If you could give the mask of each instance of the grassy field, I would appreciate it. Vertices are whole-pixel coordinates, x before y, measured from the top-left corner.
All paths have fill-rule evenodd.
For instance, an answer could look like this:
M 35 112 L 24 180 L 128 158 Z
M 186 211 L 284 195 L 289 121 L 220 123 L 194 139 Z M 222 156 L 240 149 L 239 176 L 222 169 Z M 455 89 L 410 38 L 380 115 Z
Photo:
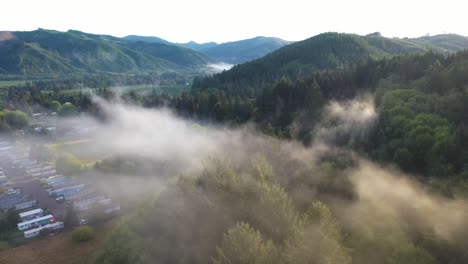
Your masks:
M 189 91 L 191 89 L 189 85 L 161 85 L 157 86 L 151 85 L 134 85 L 130 86 L 119 86 L 109 87 L 108 89 L 118 93 L 125 94 L 132 92 L 135 92 L 139 94 L 150 93 L 154 90 L 159 94 L 165 93 L 171 95 L 177 95 L 185 91 Z M 79 89 L 74 89 L 62 90 L 61 93 L 65 95 L 72 95 L 77 94 L 80 92 L 86 93 L 87 92 L 94 92 L 98 89 L 88 88 L 81 88 Z M 42 91 L 46 93 L 52 91 Z
M 105 152 L 96 145 L 92 139 L 82 139 L 80 140 L 76 140 L 59 142 L 47 145 L 48 150 L 52 153 L 70 153 L 77 157 L 84 165 L 93 165 L 97 161 L 101 160 L 107 157 L 109 153 Z
M 0 81 L 0 88 L 3 88 L 11 86 L 19 85 L 23 85 L 27 82 L 23 80 L 11 80 L 9 81 Z
M 0 251 L 0 263 L 5 264 L 29 264 L 33 263 L 38 264 L 81 264 L 92 263 L 96 252 L 100 249 L 109 233 L 120 223 L 120 218 L 114 218 L 95 227 L 96 235 L 94 239 L 90 241 L 82 243 L 73 242 L 70 237 L 70 232 L 62 233 L 42 239 L 34 239 L 31 242 L 21 246 Z

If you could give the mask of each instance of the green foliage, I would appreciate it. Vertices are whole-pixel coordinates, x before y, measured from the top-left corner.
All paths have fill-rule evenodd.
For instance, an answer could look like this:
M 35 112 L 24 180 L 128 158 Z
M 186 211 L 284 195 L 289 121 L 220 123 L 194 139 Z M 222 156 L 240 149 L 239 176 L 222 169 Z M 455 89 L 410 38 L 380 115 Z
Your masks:
M 455 167 L 449 163 L 449 160 L 453 160 L 457 151 L 456 138 L 453 127 L 447 119 L 441 117 L 437 110 L 433 108 L 440 101 L 440 97 L 435 97 L 421 92 L 417 90 L 408 90 L 395 90 L 387 92 L 382 98 L 381 108 L 382 116 L 379 127 L 386 127 L 380 132 L 383 137 L 379 139 L 390 143 L 381 146 L 381 153 L 390 158 L 403 168 L 409 170 L 416 171 L 418 170 L 432 175 L 445 176 L 453 174 Z
M 20 222 L 20 218 L 18 212 L 14 210 L 8 210 L 5 214 L 0 220 L 0 240 L 3 240 L 4 236 L 8 233 L 17 229 L 16 223 Z
M 41 229 L 39 233 L 40 238 L 41 237 L 45 237 L 50 234 L 51 231 L 49 229 L 45 228 L 43 229 Z
M 68 103 L 63 104 L 60 108 L 59 114 L 62 116 L 66 116 L 64 117 L 76 115 L 78 112 L 77 108 L 72 104 L 68 102 Z
M 327 206 L 319 202 L 315 202 L 305 211 L 301 218 L 300 227 L 298 231 L 287 243 L 285 251 L 285 263 L 313 263 L 328 264 L 351 263 L 351 257 L 348 249 L 343 246 L 342 235 L 338 224 Z
M 288 45 L 259 59 L 233 67 L 232 69 L 198 81 L 194 83 L 194 89 L 200 90 L 212 88 L 220 89 L 231 95 L 252 96 L 271 85 L 281 77 L 286 76 L 292 79 L 305 78 L 316 71 L 341 69 L 353 64 L 365 61 L 370 58 L 379 58 L 404 54 L 421 53 L 431 50 L 446 51 L 444 45 L 435 41 L 430 45 L 423 39 L 403 39 L 387 38 L 373 34 L 365 36 L 350 34 L 324 33 L 314 37 Z M 447 39 L 447 43 L 457 42 L 450 51 L 457 51 L 468 48 L 468 38 L 458 36 L 465 41 L 454 39 Z
M 112 233 L 107 240 L 104 247 L 101 250 L 95 260 L 95 263 L 104 264 L 118 264 L 143 263 L 142 258 L 143 252 L 140 250 L 144 247 L 138 242 L 142 240 L 138 238 L 135 233 L 128 228 L 129 227 L 124 226 L 119 228 Z
M 65 175 L 73 175 L 81 172 L 83 168 L 81 161 L 72 154 L 70 153 L 61 153 L 56 156 L 55 162 L 56 168 L 59 173 Z
M 3 74 L 32 77 L 54 77 L 74 73 L 101 72 L 134 73 L 144 71 L 192 70 L 205 65 L 212 61 L 207 56 L 193 50 L 177 46 L 158 43 L 128 41 L 123 39 L 106 36 L 89 34 L 77 31 L 62 32 L 41 29 L 30 32 L 12 32 L 16 38 L 5 42 L 0 48 L 0 66 Z
M 213 58 L 223 62 L 234 64 L 238 64 L 253 60 L 259 58 L 284 46 L 290 43 L 289 42 L 281 39 L 269 37 L 255 37 L 255 38 L 231 42 L 223 43 L 212 47 L 204 48 L 201 52 Z
M 221 246 L 217 249 L 217 253 L 215 257 L 213 257 L 213 263 L 220 264 L 238 263 L 255 264 L 269 264 L 280 263 L 279 255 L 277 250 L 272 241 L 264 241 L 260 233 L 245 223 L 240 223 L 227 231 L 223 238 Z
M 7 111 L 9 110 L 5 111 L 1 114 L 1 119 L 3 119 L 8 126 L 15 129 L 22 129 L 27 128 L 27 127 L 29 123 L 29 119 L 27 115 L 23 112 L 18 110 L 12 111 Z
M 52 101 L 50 102 L 49 103 L 49 108 L 51 111 L 59 113 L 61 109 L 62 106 L 60 102 L 56 101 Z
M 73 205 L 71 204 L 67 204 L 66 207 L 64 222 L 65 226 L 68 228 L 72 228 L 78 225 L 79 223 L 79 221 L 77 213 L 74 209 Z
M 137 262 L 149 263 L 156 258 L 162 262 L 171 263 L 207 263 L 211 260 L 215 263 L 284 263 L 286 245 L 292 249 L 292 241 L 299 241 L 310 235 L 308 228 L 320 230 L 327 233 L 327 240 L 315 235 L 314 239 L 322 239 L 324 248 L 320 255 L 323 260 L 348 259 L 341 238 L 340 229 L 330 213 L 317 213 L 317 221 L 305 222 L 289 196 L 276 179 L 271 167 L 265 158 L 258 156 L 252 163 L 251 167 L 241 171 L 235 170 L 224 161 L 214 159 L 207 163 L 204 171 L 198 176 L 181 177 L 177 183 L 169 186 L 160 196 L 154 205 L 144 206 L 115 238 L 107 243 L 104 252 L 98 256 L 96 263 L 115 261 L 112 248 L 121 249 L 124 253 L 120 263 L 126 263 L 138 254 Z M 317 212 L 329 210 L 324 205 L 322 209 L 316 208 Z M 128 243 L 137 247 L 129 247 Z M 337 249 L 343 249 L 343 254 Z M 336 252 L 340 253 L 334 258 Z
M 71 234 L 72 240 L 75 242 L 85 242 L 90 240 L 94 238 L 95 234 L 94 230 L 91 227 L 87 226 L 79 226 L 74 229 Z

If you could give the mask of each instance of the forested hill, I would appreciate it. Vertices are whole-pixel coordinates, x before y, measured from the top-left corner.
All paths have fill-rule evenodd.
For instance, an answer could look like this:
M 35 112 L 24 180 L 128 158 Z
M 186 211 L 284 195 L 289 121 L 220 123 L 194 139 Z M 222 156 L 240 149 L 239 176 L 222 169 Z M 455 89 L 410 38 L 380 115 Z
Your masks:
M 60 32 L 40 29 L 32 32 L 0 32 L 0 60 L 0 75 L 15 75 L 29 78 L 58 76 L 71 73 L 108 72 L 126 73 L 133 72 L 152 71 L 191 70 L 213 62 L 209 57 L 191 49 L 159 43 L 139 42 L 134 42 L 110 36 L 89 34 L 77 31 Z
M 417 43 L 431 49 L 436 50 L 442 49 L 444 51 L 457 51 L 468 48 L 468 37 L 461 36 L 456 34 L 442 34 L 440 35 L 430 36 L 426 36 L 418 38 L 412 39 L 404 39 L 406 40 Z
M 468 190 L 468 50 L 449 55 L 432 52 L 399 56 L 367 61 L 346 69 L 316 73 L 303 80 L 291 81 L 284 77 L 270 89 L 262 90 L 258 97 L 246 98 L 226 95 L 223 91 L 214 89 L 194 92 L 168 99 L 157 95 L 140 96 L 143 106 L 168 105 L 183 115 L 236 124 L 253 121 L 267 134 L 306 141 L 317 137 L 338 147 L 330 155 L 317 159 L 315 155 L 299 152 L 291 156 L 287 154 L 292 147 L 282 147 L 274 141 L 266 152 L 243 133 L 241 141 L 256 154 L 267 153 L 265 158 L 244 157 L 247 165 L 231 165 L 227 162 L 215 161 L 201 173 L 182 177 L 159 194 L 158 200 L 143 207 L 128 224 L 113 233 L 94 263 L 151 263 L 155 259 L 168 263 L 271 263 L 276 264 L 311 263 L 348 264 L 354 263 L 411 264 L 468 264 L 467 217 L 460 218 L 461 229 L 455 231 L 453 239 L 437 235 L 438 225 L 429 225 L 442 211 L 446 217 L 439 224 L 445 229 L 454 215 L 465 212 Z M 382 164 L 398 165 L 403 171 L 420 176 L 418 183 L 411 181 L 409 185 L 418 186 L 423 181 L 424 189 L 416 192 L 401 183 L 408 183 L 406 176 L 398 170 L 394 170 L 397 177 L 382 181 L 386 166 L 356 171 L 351 153 L 337 151 L 341 148 L 358 153 Z M 364 132 L 351 127 L 360 121 L 368 110 L 376 110 L 377 114 L 371 125 L 364 123 Z M 436 210 L 426 210 L 423 204 L 443 204 Z M 361 188 L 357 188 L 354 176 L 364 176 Z M 431 197 L 425 195 L 426 190 L 443 195 Z M 320 138 L 321 129 L 332 136 Z M 360 94 L 369 94 L 371 98 L 361 99 Z M 444 207 L 453 207 L 453 211 L 444 212 Z M 332 107 L 341 114 L 332 115 Z M 244 152 L 230 151 L 234 156 Z M 360 207 L 369 202 L 371 206 Z
M 224 43 L 214 46 L 207 48 L 199 50 L 207 55 L 220 61 L 221 61 L 233 64 L 237 64 L 242 63 L 256 59 L 261 57 L 286 45 L 292 43 L 278 38 L 268 37 L 264 37 L 260 36 L 254 38 L 238 41 Z
M 132 41 L 142 41 L 155 43 L 159 43 L 172 45 L 173 43 L 170 42 L 161 38 L 152 36 L 143 36 L 133 35 L 129 35 L 122 38 L 124 39 Z
M 259 36 L 253 38 L 236 41 L 222 43 L 220 44 L 214 42 L 198 43 L 192 41 L 187 43 L 173 43 L 157 37 L 138 36 L 131 35 L 124 37 L 124 39 L 134 41 L 143 41 L 147 42 L 168 44 L 180 46 L 192 49 L 200 52 L 216 60 L 232 64 L 239 64 L 259 58 L 284 46 L 290 44 L 291 42 L 278 38 Z
M 306 77 L 315 71 L 340 69 L 354 63 L 358 63 L 369 58 L 379 58 L 410 53 L 420 53 L 432 50 L 440 52 L 455 51 L 468 48 L 468 38 L 455 35 L 445 35 L 412 39 L 385 38 L 376 33 L 365 36 L 352 34 L 330 33 L 324 33 L 314 37 L 288 45 L 259 59 L 243 64 L 234 67 L 228 71 L 194 82 L 194 89 L 218 88 L 230 94 L 244 95 L 252 95 L 265 87 L 270 85 L 283 76 L 294 79 Z
M 215 47 L 221 44 L 214 42 L 198 43 L 193 41 L 189 41 L 191 42 L 183 43 L 178 43 L 178 45 L 189 48 L 199 51 L 202 51 L 210 48 Z

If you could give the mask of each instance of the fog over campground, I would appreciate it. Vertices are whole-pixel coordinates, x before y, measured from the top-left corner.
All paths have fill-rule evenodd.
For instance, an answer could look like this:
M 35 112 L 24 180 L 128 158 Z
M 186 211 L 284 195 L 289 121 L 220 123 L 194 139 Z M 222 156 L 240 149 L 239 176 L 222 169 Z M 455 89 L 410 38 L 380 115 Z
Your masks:
M 467 238 L 460 235 L 464 228 L 464 221 L 468 216 L 467 201 L 463 199 L 449 199 L 433 193 L 425 186 L 395 168 L 378 165 L 357 154 L 333 145 L 334 137 L 344 137 L 351 134 L 350 141 L 355 137 L 364 137 L 378 115 L 371 97 L 362 97 L 358 99 L 342 102 L 333 101 L 326 107 L 321 124 L 317 129 L 316 137 L 312 146 L 306 147 L 297 142 L 277 139 L 258 133 L 252 124 L 233 129 L 223 126 L 199 123 L 178 117 L 168 109 L 149 109 L 128 105 L 121 102 L 107 102 L 95 96 L 95 101 L 101 108 L 105 117 L 105 122 L 101 123 L 84 116 L 80 117 L 82 123 L 93 124 L 98 127 L 93 137 L 96 147 L 114 155 L 132 156 L 164 165 L 164 170 L 146 172 L 152 176 L 138 181 L 138 175 L 122 175 L 112 178 L 112 182 L 105 183 L 111 186 L 120 186 L 129 190 L 148 189 L 140 185 L 153 186 L 147 181 L 153 181 L 160 185 L 166 184 L 181 175 L 196 175 L 202 173 L 211 158 L 225 160 L 234 168 L 248 167 L 259 156 L 263 156 L 271 165 L 274 173 L 283 186 L 292 186 L 291 195 L 296 199 L 303 194 L 300 186 L 294 186 L 294 163 L 310 169 L 310 181 L 317 182 L 321 180 L 321 176 L 314 176 L 314 164 L 325 156 L 343 151 L 351 155 L 356 162 L 355 166 L 342 172 L 341 177 L 349 177 L 355 198 L 350 202 L 336 202 L 332 207 L 339 217 L 354 228 L 360 228 L 363 224 L 378 227 L 381 219 L 394 221 L 395 228 L 402 225 L 415 230 L 426 225 L 436 231 L 436 236 L 459 243 L 467 243 Z M 305 194 L 304 201 L 310 200 L 312 194 Z M 116 195 L 124 190 L 117 188 Z M 280 174 L 283 172 L 293 173 L 289 175 Z

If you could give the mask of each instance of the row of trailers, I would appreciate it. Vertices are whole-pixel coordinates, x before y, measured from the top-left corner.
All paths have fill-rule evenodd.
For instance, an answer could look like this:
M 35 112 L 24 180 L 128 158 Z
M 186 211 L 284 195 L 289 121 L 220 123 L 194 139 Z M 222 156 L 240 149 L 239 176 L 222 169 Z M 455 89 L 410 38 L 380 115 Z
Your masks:
M 39 236 L 44 230 L 48 233 L 56 232 L 62 230 L 64 227 L 64 223 L 55 219 L 53 215 L 49 214 L 44 216 L 44 211 L 41 209 L 36 209 L 28 211 L 18 214 L 22 222 L 18 223 L 17 226 L 18 230 L 23 231 L 25 238 L 31 238 Z
M 71 204 L 76 211 L 81 215 L 86 215 L 86 213 L 91 211 L 101 213 L 109 214 L 120 210 L 120 206 L 116 204 L 109 198 L 99 193 L 91 186 L 77 183 L 63 176 L 56 176 L 42 179 L 42 185 L 45 186 L 48 195 L 54 198 L 59 202 L 66 201 Z

